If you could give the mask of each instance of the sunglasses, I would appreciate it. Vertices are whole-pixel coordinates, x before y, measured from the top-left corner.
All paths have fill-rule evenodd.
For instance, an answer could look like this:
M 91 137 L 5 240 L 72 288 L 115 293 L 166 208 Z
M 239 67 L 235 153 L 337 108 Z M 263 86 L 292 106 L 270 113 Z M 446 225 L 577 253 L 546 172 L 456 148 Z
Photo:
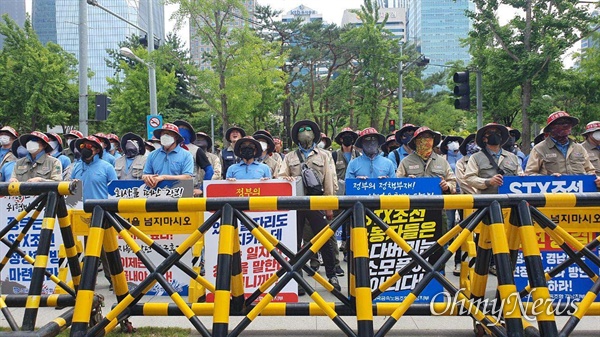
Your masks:
M 304 127 L 299 128 L 298 132 L 299 130 L 299 132 L 308 131 L 312 131 L 312 128 L 309 126 Z
M 244 146 L 240 147 L 240 150 L 250 149 L 254 151 L 256 150 L 256 148 L 252 146 Z
M 81 143 L 79 147 L 81 149 L 87 148 L 88 149 L 92 149 L 96 147 L 91 143 Z

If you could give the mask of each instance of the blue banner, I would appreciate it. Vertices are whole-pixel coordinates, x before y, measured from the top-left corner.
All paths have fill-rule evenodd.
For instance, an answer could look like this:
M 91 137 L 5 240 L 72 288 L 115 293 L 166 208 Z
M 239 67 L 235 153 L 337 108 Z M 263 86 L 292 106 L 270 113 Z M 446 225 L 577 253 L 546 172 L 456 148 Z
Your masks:
M 394 210 L 372 210 L 378 217 L 398 234 L 416 251 L 421 254 L 435 243 L 442 235 L 442 214 L 440 210 L 433 211 L 424 209 Z M 370 286 L 372 290 L 376 289 L 390 277 L 413 260 L 368 217 L 366 224 L 369 241 Z M 441 195 L 440 178 L 391 178 L 387 179 L 346 179 L 346 195 Z M 377 302 L 399 302 L 404 300 L 423 278 L 427 273 L 418 265 L 394 285 L 373 300 Z M 443 292 L 443 288 L 436 280 L 432 280 L 416 299 L 416 303 L 429 303 L 433 301 L 443 301 L 445 298 L 436 295 Z M 441 249 L 426 260 L 431 264 L 438 260 L 442 253 Z
M 420 178 L 397 178 L 375 179 L 346 179 L 346 195 L 441 195 L 442 193 L 440 185 L 441 178 L 433 177 L 424 177 Z
M 593 192 L 598 192 L 594 182 L 596 175 L 563 175 L 558 177 L 552 176 L 505 176 L 503 179 L 503 185 L 499 187 L 498 193 L 503 194 L 545 193 L 570 193 Z

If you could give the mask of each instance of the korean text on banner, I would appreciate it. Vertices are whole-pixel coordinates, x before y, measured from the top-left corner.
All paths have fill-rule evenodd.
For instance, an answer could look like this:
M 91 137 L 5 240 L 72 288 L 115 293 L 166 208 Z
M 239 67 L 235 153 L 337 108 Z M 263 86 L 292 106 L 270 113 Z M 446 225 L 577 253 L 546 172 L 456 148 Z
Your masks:
M 373 210 L 375 214 L 398 233 L 419 255 L 429 248 L 441 237 L 443 232 L 441 210 L 434 211 L 423 209 L 395 210 Z M 371 289 L 375 290 L 391 276 L 410 262 L 411 258 L 373 222 L 368 217 L 366 223 L 369 239 Z M 391 178 L 387 179 L 346 179 L 346 195 L 441 195 L 440 178 Z M 403 300 L 425 275 L 426 271 L 419 266 L 413 269 L 393 286 L 373 300 L 379 302 L 399 302 Z M 434 279 L 417 298 L 416 303 L 428 303 L 441 297 L 436 295 L 442 291 L 442 286 Z M 429 263 L 433 264 L 441 255 L 443 251 L 439 251 L 428 258 Z
M 565 193 L 598 192 L 594 182 L 595 175 L 582 175 L 570 176 L 564 175 L 559 177 L 551 176 L 544 176 L 504 177 L 504 183 L 499 188 L 499 193 L 515 194 L 532 193 Z M 575 208 L 540 208 L 541 212 L 558 225 L 562 227 L 571 235 L 583 244 L 587 244 L 596 238 L 600 222 L 600 209 L 591 207 L 579 207 Z M 552 298 L 556 303 L 568 301 L 581 301 L 594 283 L 579 266 L 573 264 L 547 282 Z M 538 243 L 542 257 L 543 267 L 546 272 L 568 259 L 567 254 L 546 234 L 537 228 Z M 520 290 L 529 284 L 523 253 L 519 250 L 515 272 L 515 283 Z M 598 274 L 600 268 L 584 257 L 581 259 L 594 271 Z M 532 301 L 531 296 L 527 296 L 523 301 Z M 594 249 L 594 253 L 598 254 L 598 249 Z M 596 297 L 596 301 L 600 301 L 600 297 Z
M 238 222 L 242 270 L 245 292 L 248 296 L 281 268 L 280 264 L 275 260 L 242 223 Z M 282 180 L 252 181 L 248 180 L 228 181 L 204 181 L 203 192 L 206 197 L 256 197 L 279 196 L 295 196 L 298 189 L 297 184 Z M 262 211 L 260 212 L 246 212 L 252 220 L 276 238 L 292 252 L 296 253 L 296 211 Z M 206 279 L 214 284 L 216 278 L 220 220 L 206 233 L 205 250 Z M 297 282 L 289 282 L 273 300 L 277 302 L 298 302 Z M 214 301 L 214 295 L 210 293 L 207 296 L 207 301 Z M 207 211 L 204 218 L 208 218 L 212 214 Z

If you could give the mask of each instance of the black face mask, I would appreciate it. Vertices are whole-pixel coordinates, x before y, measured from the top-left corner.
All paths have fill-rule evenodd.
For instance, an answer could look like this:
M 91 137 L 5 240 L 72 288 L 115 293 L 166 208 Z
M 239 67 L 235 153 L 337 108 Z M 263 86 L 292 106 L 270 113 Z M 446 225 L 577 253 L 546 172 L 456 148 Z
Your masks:
M 208 141 L 205 139 L 198 139 L 197 141 L 196 139 L 195 145 L 201 148 L 206 151 L 206 150 L 208 146 Z
M 413 133 L 405 132 L 406 133 L 402 134 L 401 141 L 403 145 L 407 145 L 412 139 L 413 137 Z
M 342 144 L 345 146 L 349 146 L 353 145 L 354 141 L 353 137 L 351 136 L 345 136 L 343 137 L 342 138 Z
M 254 158 L 255 156 L 255 152 L 254 148 L 246 147 L 240 149 L 240 156 L 244 159 L 248 160 Z
M 125 150 L 125 156 L 128 158 L 133 158 L 135 157 L 139 154 L 139 150 L 134 148 L 132 149 L 130 148 Z
M 493 134 L 486 138 L 488 139 L 487 144 L 488 144 L 493 146 L 498 145 L 501 143 L 502 138 L 501 134 Z
M 81 155 L 83 159 L 90 159 L 93 155 L 93 151 L 90 149 L 85 148 L 80 150 L 81 154 Z

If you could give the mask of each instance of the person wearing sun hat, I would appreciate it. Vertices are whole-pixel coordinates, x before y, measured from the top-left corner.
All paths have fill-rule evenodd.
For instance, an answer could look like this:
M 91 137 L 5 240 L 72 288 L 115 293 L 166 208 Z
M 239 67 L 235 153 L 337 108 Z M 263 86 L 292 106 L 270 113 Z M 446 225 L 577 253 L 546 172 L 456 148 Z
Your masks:
M 382 179 L 395 177 L 395 168 L 392 162 L 380 154 L 380 148 L 385 142 L 385 136 L 377 132 L 375 128 L 370 127 L 363 130 L 360 136 L 355 143 L 355 147 L 362 149 L 363 155 L 352 159 L 348 165 L 346 172 L 345 179 L 362 179 L 375 178 Z
M 394 134 L 396 141 L 400 146 L 396 149 L 388 154 L 387 158 L 390 160 L 398 167 L 401 161 L 414 151 L 407 145 L 413 137 L 414 132 L 420 127 L 412 124 L 403 124 L 405 125 L 401 128 Z
M 12 176 L 12 174 L 16 161 L 7 161 L 0 169 L 0 182 L 9 182 Z M 28 153 L 26 148 L 20 144 L 19 139 L 17 139 L 12 142 L 11 153 L 18 159 L 25 157 Z
M 213 170 L 213 174 L 210 180 L 223 180 L 222 170 L 222 166 L 221 157 L 211 152 L 212 147 L 213 143 L 212 139 L 209 135 L 204 132 L 196 132 L 196 139 L 194 142 L 194 144 L 203 150 L 208 160 L 212 166 Z M 204 174 L 200 175 L 204 177 Z
M 61 163 L 63 169 L 63 173 L 71 163 L 71 160 L 67 156 L 63 154 L 63 143 L 62 139 L 59 134 L 48 132 L 44 134 L 46 134 L 50 140 L 50 144 L 53 150 L 48 154 L 58 159 Z
M 595 175 L 595 168 L 591 163 L 587 152 L 583 146 L 570 139 L 572 127 L 577 125 L 579 121 L 577 118 L 570 116 L 566 111 L 558 111 L 549 115 L 546 125 L 542 131 L 549 134 L 547 138 L 534 147 L 531 151 L 526 167 L 525 174 L 530 175 L 552 175 L 556 176 L 565 175 L 577 175 L 584 174 Z M 595 180 L 597 186 L 600 187 L 600 177 Z
M 432 130 L 429 127 L 423 126 L 415 130 L 412 138 L 407 145 L 414 151 L 402 160 L 396 172 L 396 177 L 441 177 L 440 186 L 442 193 L 448 194 L 452 194 L 456 193 L 456 178 L 448 162 L 441 156 L 433 152 L 433 147 L 441 142 L 441 134 Z
M 30 133 L 20 136 L 18 141 L 22 144 L 25 144 L 28 154 L 24 157 L 17 160 L 14 166 L 10 182 L 33 182 L 56 181 L 62 181 L 62 166 L 59 160 L 54 157 L 47 155 L 52 149 L 49 137 L 43 133 L 38 131 L 34 131 Z
M 83 200 L 94 199 L 108 199 L 108 190 L 107 186 L 109 182 L 118 179 L 114 167 L 100 158 L 104 155 L 104 148 L 101 140 L 94 136 L 88 136 L 74 141 L 74 150 L 78 151 L 81 155 L 81 160 L 77 161 L 73 168 L 70 179 L 82 181 Z
M 100 132 L 93 135 L 99 139 L 103 147 L 103 153 L 101 157 L 103 161 L 104 160 L 108 162 L 114 167 L 116 159 L 115 158 L 109 151 L 111 147 L 111 145 L 110 140 L 106 134 Z
M 600 175 L 600 121 L 592 121 L 586 125 L 585 131 L 581 134 L 585 137 L 585 141 L 581 144 L 588 153 L 591 164 L 595 167 L 596 175 Z
M 121 153 L 123 149 L 121 147 L 121 143 L 119 138 L 116 134 L 112 133 L 110 133 L 106 134 L 106 136 L 109 140 L 110 146 L 108 152 L 115 157 L 115 160 L 121 157 L 122 155 Z
M 246 136 L 245 130 L 240 127 L 236 126 L 232 126 L 226 130 L 225 138 L 229 143 L 229 147 L 224 147 L 221 151 L 222 172 L 226 173 L 228 168 L 232 165 L 239 162 L 241 159 L 235 156 L 234 150 L 235 142 L 241 138 Z
M 273 175 L 273 178 L 275 178 L 278 172 L 281 165 L 282 160 L 276 159 L 281 157 L 275 153 L 274 155 L 275 144 L 273 140 L 269 135 L 261 133 L 255 133 L 252 137 L 259 142 L 261 146 L 261 152 L 260 156 L 256 158 L 257 162 L 263 163 L 269 167 Z
M 303 163 L 319 173 L 322 178 L 323 194 L 330 196 L 335 195 L 335 186 L 334 177 L 335 167 L 330 153 L 321 149 L 316 146 L 316 142 L 320 137 L 320 128 L 316 123 L 310 120 L 302 120 L 295 123 L 292 128 L 290 135 L 294 143 L 298 144 L 299 149 L 289 153 L 285 156 L 277 177 L 283 179 L 295 182 L 297 178 L 301 178 L 302 171 L 301 168 Z M 318 233 L 327 226 L 327 218 L 333 219 L 333 211 L 305 210 L 299 210 L 296 212 L 297 234 L 297 249 L 301 248 L 303 228 L 305 221 L 308 221 L 313 233 Z M 339 291 L 341 287 L 335 271 L 334 248 L 328 240 L 320 250 L 325 266 L 326 275 L 329 279 L 330 284 Z M 299 288 L 299 293 L 303 294 L 303 288 Z
M 63 154 L 66 156 L 73 162 L 75 158 L 73 153 L 71 150 L 71 143 L 75 141 L 77 139 L 83 138 L 83 135 L 80 131 L 73 129 L 67 133 L 63 135 L 65 139 L 66 145 L 67 146 L 63 146 Z
M 18 132 L 13 128 L 9 126 L 3 126 L 0 130 L 0 159 L 1 157 L 0 165 L 1 168 L 5 163 L 18 160 L 15 156 L 11 151 L 12 144 L 15 140 L 19 138 Z
M 256 161 L 255 159 L 261 156 L 263 151 L 260 143 L 251 136 L 245 136 L 235 142 L 234 152 L 237 157 L 242 158 L 241 162 L 231 165 L 226 173 L 226 179 L 230 181 L 243 180 L 255 180 L 253 179 L 267 180 L 272 178 L 272 173 L 270 169 L 266 164 Z
M 129 132 L 122 136 L 120 140 L 121 144 L 118 147 L 124 150 L 124 155 L 116 159 L 115 166 L 115 170 L 120 181 L 121 180 L 141 180 L 142 178 L 144 168 L 147 158 L 145 155 L 146 149 L 143 139 L 139 135 Z
M 498 187 L 502 185 L 504 176 L 520 176 L 524 174 L 518 158 L 515 154 L 509 151 L 502 149 L 502 145 L 510 138 L 508 127 L 495 123 L 489 123 L 478 130 L 476 134 L 475 140 L 481 151 L 472 155 L 468 161 L 465 176 L 465 180 L 468 186 L 473 189 L 479 194 L 498 194 Z
M 193 179 L 194 173 L 194 162 L 191 153 L 180 146 L 184 139 L 179 132 L 179 128 L 175 125 L 170 123 L 165 123 L 162 127 L 153 131 L 153 135 L 160 140 L 161 146 L 160 148 L 150 153 L 146 162 L 142 179 L 148 187 L 155 188 L 160 181 L 167 180 L 184 180 Z
M 395 138 L 395 133 L 394 133 L 392 134 L 391 134 L 386 137 L 386 141 L 381 147 L 383 154 L 386 158 L 391 152 L 399 148 L 400 146 L 397 142 Z
M 455 173 L 456 163 L 463 157 L 459 150 L 460 144 L 463 142 L 464 138 L 459 136 L 450 135 L 445 137 L 442 141 L 440 145 L 440 152 L 448 162 Z

